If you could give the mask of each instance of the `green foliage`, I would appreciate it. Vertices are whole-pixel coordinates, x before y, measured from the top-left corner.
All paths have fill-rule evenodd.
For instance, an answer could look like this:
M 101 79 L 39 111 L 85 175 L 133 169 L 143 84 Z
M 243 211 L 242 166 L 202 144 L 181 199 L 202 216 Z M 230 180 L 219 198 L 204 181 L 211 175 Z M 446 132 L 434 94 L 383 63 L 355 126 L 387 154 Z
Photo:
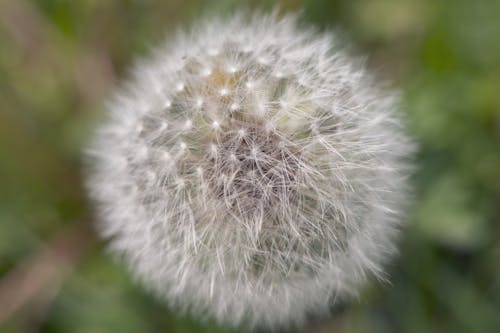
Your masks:
M 390 267 L 390 283 L 374 283 L 366 289 L 359 302 L 349 304 L 327 321 L 305 331 L 368 332 L 496 332 L 500 324 L 500 155 L 500 2 L 495 0 L 424 0 L 340 1 L 284 0 L 279 3 L 282 10 L 303 10 L 304 19 L 322 28 L 338 28 L 347 40 L 352 40 L 356 53 L 368 54 L 367 63 L 383 79 L 402 89 L 405 111 L 414 136 L 420 145 L 414 178 L 414 204 L 409 212 L 409 225 L 401 240 L 402 254 Z M 81 150 L 102 113 L 104 100 L 120 77 L 127 75 L 127 68 L 135 57 L 142 55 L 179 25 L 196 20 L 205 13 L 229 12 L 239 6 L 273 8 L 273 1 L 183 1 L 10 0 L 0 2 L 0 285 L 6 281 L 4 277 L 27 258 L 38 252 L 60 232 L 79 221 L 89 210 L 81 183 Z M 0 328 L 0 332 L 40 331 L 51 332 L 230 332 L 212 323 L 201 323 L 165 307 L 133 282 L 126 271 L 111 261 L 99 244 L 81 256 L 49 302 L 43 303 L 38 298 L 23 307 Z

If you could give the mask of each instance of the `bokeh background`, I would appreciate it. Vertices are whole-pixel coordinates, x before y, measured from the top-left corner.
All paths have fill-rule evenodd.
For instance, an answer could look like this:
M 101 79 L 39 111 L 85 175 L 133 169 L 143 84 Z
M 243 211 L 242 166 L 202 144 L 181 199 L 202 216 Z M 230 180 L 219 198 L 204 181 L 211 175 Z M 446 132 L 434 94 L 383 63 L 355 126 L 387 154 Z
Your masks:
M 211 322 L 203 323 L 166 308 L 131 280 L 125 269 L 111 259 L 92 231 L 92 218 L 81 180 L 81 151 L 104 110 L 104 100 L 132 63 L 171 32 L 204 16 L 226 13 L 241 7 L 256 7 L 270 10 L 278 3 L 283 12 L 302 10 L 303 20 L 323 30 L 335 30 L 350 44 L 353 54 L 363 55 L 366 63 L 380 78 L 401 89 L 411 132 L 420 145 L 413 178 L 415 203 L 409 213 L 409 224 L 401 240 L 401 254 L 388 268 L 390 283 L 374 282 L 367 286 L 358 300 L 332 309 L 332 318 L 306 326 L 303 332 L 500 332 L 500 0 L 303 0 L 273 1 L 183 0 L 158 1 L 148 0 L 105 1 L 95 0 L 0 0 L 0 332 L 76 332 L 81 333 L 118 332 L 237 332 Z

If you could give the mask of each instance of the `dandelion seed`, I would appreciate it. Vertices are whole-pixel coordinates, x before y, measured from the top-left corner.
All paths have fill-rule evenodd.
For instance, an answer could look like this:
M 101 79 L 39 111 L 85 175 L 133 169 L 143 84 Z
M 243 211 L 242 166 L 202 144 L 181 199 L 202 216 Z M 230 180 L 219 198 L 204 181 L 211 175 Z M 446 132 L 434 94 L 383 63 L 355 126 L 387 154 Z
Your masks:
M 205 68 L 201 73 L 202 76 L 205 77 L 210 76 L 212 73 L 212 69 L 210 68 Z
M 233 74 L 237 72 L 237 67 L 235 66 L 228 66 L 227 68 L 227 72 L 231 74 Z
M 246 133 L 245 129 L 239 129 L 237 133 L 238 133 L 238 137 L 241 138 L 243 138 L 246 134 Z
M 238 103 L 232 103 L 230 106 L 230 110 L 234 112 L 234 111 L 238 110 L 240 106 L 239 105 Z
M 185 83 L 181 83 L 181 82 L 177 84 L 176 87 L 176 91 L 179 92 L 183 91 L 185 87 L 184 84 Z
M 203 100 L 202 98 L 198 98 L 195 103 L 195 107 L 199 109 L 200 108 L 201 108 L 203 104 Z

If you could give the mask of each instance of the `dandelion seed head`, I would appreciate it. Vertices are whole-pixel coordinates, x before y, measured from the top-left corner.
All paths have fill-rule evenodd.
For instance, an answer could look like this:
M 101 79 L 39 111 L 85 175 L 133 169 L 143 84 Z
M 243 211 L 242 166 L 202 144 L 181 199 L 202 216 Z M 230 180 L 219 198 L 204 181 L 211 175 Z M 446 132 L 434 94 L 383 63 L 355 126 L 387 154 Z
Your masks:
M 172 306 L 203 317 L 214 317 L 225 324 L 272 328 L 302 324 L 310 313 L 324 314 L 334 301 L 355 295 L 368 276 L 384 277 L 383 265 L 395 251 L 395 242 L 406 205 L 408 159 L 414 148 L 405 132 L 396 94 L 380 88 L 373 78 L 337 45 L 334 38 L 298 27 L 295 16 L 241 14 L 229 19 L 207 21 L 159 49 L 149 60 L 141 62 L 127 89 L 118 90 L 109 109 L 109 118 L 101 125 L 88 153 L 91 165 L 87 183 L 90 195 L 99 205 L 99 232 L 109 240 L 109 247 L 126 261 L 132 273 L 149 289 Z

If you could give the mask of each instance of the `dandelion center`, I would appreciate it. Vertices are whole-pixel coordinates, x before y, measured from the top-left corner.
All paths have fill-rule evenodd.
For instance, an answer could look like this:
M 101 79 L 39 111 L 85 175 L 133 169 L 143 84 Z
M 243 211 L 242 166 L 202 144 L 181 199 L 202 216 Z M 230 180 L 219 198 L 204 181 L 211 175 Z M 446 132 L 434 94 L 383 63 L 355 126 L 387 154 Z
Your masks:
M 217 154 L 207 153 L 202 160 L 203 167 L 207 172 L 207 179 L 214 196 L 223 201 L 230 214 L 236 213 L 239 217 L 246 219 L 267 218 L 278 216 L 283 205 L 295 205 L 297 201 L 297 188 L 300 184 L 299 173 L 300 154 L 291 147 L 282 144 L 284 140 L 274 133 L 265 133 L 263 124 L 256 121 L 242 123 L 237 130 L 224 128 L 219 139 Z M 221 183 L 220 179 L 225 179 Z

